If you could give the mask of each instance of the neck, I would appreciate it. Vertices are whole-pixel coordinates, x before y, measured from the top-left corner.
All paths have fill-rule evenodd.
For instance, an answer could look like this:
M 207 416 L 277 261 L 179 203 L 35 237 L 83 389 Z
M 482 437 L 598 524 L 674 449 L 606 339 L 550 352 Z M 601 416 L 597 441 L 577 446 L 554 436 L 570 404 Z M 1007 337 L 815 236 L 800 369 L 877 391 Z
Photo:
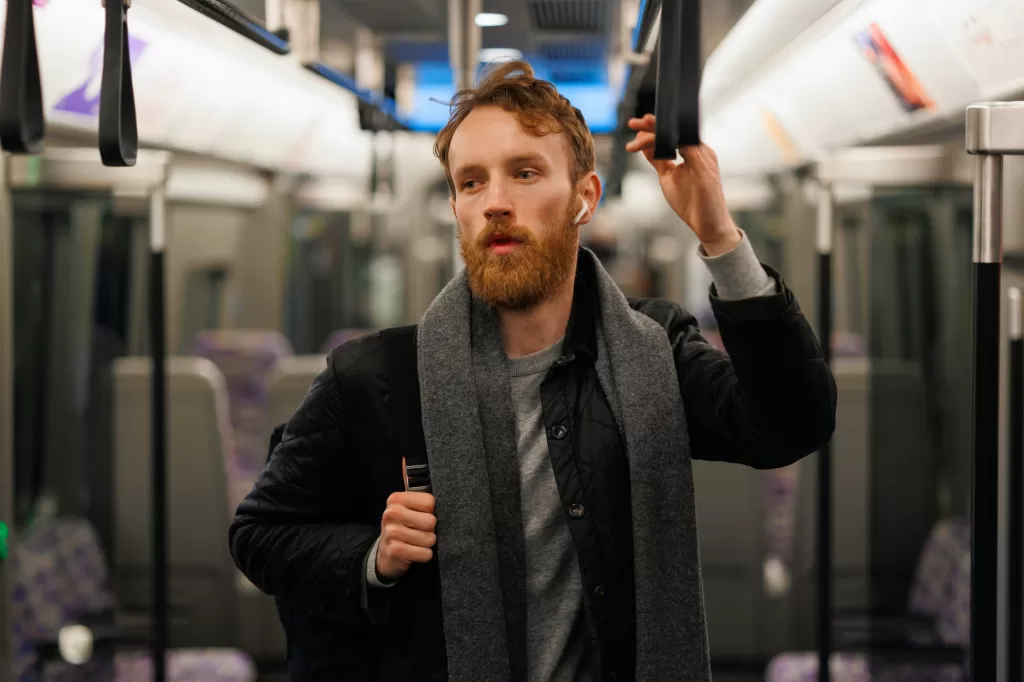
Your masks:
M 566 284 L 553 295 L 529 309 L 521 310 L 499 310 L 500 328 L 504 347 L 507 355 L 511 358 L 520 357 L 540 351 L 552 345 L 565 334 L 571 314 L 574 290 L 574 277 L 570 277 Z

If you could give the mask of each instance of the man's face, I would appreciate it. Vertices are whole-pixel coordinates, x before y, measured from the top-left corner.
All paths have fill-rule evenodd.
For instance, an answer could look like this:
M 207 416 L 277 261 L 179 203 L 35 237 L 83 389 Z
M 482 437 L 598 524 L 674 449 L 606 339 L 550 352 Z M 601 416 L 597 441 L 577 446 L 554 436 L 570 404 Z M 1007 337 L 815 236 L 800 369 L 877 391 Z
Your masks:
M 452 202 L 459 229 L 459 244 L 471 289 L 479 297 L 497 308 L 529 308 L 557 292 L 574 273 L 578 243 L 578 227 L 572 223 L 583 202 L 570 179 L 570 152 L 567 138 L 561 134 L 536 135 L 523 129 L 514 115 L 497 107 L 481 107 L 470 113 L 453 135 L 448 158 L 455 194 Z

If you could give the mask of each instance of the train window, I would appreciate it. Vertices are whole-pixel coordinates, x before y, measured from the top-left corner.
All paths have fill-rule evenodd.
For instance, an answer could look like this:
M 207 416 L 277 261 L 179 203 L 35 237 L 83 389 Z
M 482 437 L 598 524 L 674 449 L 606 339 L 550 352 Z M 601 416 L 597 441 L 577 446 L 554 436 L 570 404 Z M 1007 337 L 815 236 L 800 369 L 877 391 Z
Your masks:
M 404 318 L 404 281 L 400 258 L 384 241 L 384 215 L 371 216 L 355 212 L 316 213 L 303 211 L 294 218 L 290 235 L 286 281 L 285 314 L 285 331 L 296 352 L 300 354 L 318 353 L 334 331 L 342 329 L 369 329 L 400 323 Z
M 850 221 L 844 230 L 861 232 L 854 241 L 867 240 L 867 255 L 846 273 L 852 290 L 866 293 L 868 312 L 866 319 L 867 354 L 870 360 L 869 407 L 871 467 L 870 478 L 872 517 L 886 520 L 872 526 L 873 555 L 883 557 L 887 574 L 875 576 L 870 587 L 875 605 L 890 603 L 908 590 L 918 548 L 937 516 L 970 513 L 963 505 L 969 497 L 971 448 L 971 326 L 964 321 L 971 319 L 971 188 L 962 187 L 919 187 L 876 191 L 861 209 L 844 214 Z M 902 412 L 893 406 L 908 405 Z
M 73 513 L 88 517 L 108 544 L 112 534 L 112 386 L 110 368 L 115 359 L 141 343 L 137 331 L 146 325 L 136 292 L 145 290 L 145 219 L 117 213 L 110 194 L 58 190 L 12 189 L 14 288 L 15 500 L 17 525 L 30 524 L 38 514 Z

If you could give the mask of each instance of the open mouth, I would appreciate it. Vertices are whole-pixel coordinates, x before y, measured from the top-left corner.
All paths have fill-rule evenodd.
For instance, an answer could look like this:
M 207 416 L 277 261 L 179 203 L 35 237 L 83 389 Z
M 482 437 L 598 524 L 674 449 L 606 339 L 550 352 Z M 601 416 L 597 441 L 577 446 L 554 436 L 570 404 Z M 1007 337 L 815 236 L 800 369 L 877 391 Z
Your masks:
M 506 235 L 496 234 L 488 242 L 488 247 L 496 249 L 510 249 L 522 243 L 521 240 Z

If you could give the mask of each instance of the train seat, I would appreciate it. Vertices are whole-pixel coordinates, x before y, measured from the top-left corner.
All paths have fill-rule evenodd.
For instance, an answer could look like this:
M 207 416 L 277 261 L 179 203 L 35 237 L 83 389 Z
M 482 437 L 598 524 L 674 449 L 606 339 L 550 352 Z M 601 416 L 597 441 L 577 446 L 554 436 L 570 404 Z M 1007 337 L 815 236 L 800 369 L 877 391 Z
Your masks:
M 283 359 L 279 364 L 277 370 L 269 377 L 269 426 L 275 427 L 288 421 L 300 405 L 317 375 L 326 368 L 326 355 L 302 355 Z M 269 443 L 269 431 L 266 439 Z M 266 442 L 264 448 L 266 453 Z
M 227 387 L 221 371 L 208 359 L 193 357 L 169 357 L 167 363 L 167 469 L 170 594 L 172 605 L 184 611 L 184 624 L 171 624 L 171 643 L 190 646 L 235 644 L 238 640 L 236 570 L 227 545 L 228 528 L 234 513 L 233 499 L 229 498 L 229 474 L 227 467 L 232 438 L 227 405 Z M 114 364 L 114 427 L 115 535 L 113 562 L 119 601 L 130 608 L 143 608 L 150 600 L 151 548 L 151 362 L 146 357 L 125 357 Z
M 232 504 L 236 506 L 248 493 L 265 463 L 266 443 L 271 429 L 268 423 L 268 394 L 267 379 L 275 370 L 281 359 L 294 354 L 291 344 L 281 333 L 269 330 L 207 330 L 196 335 L 192 345 L 193 354 L 211 360 L 223 374 L 227 383 L 229 414 L 234 436 L 234 448 L 230 454 L 229 467 L 237 481 L 234 485 Z
M 848 630 L 846 634 L 851 637 L 851 646 L 847 647 L 840 641 L 830 660 L 831 678 L 837 682 L 961 682 L 963 675 L 962 665 L 950 661 L 964 658 L 970 635 L 970 526 L 967 520 L 955 518 L 943 520 L 935 525 L 921 553 L 908 601 L 907 618 L 901 623 L 873 624 L 870 618 Z M 776 656 L 769 664 L 765 682 L 812 682 L 818 679 L 818 658 L 816 652 L 791 652 Z M 836 629 L 841 640 L 844 624 L 839 619 Z M 846 648 L 862 651 L 842 651 Z
M 98 643 L 112 641 L 119 649 L 124 646 L 123 633 L 118 627 L 116 600 L 111 591 L 107 566 L 97 535 L 91 525 L 82 518 L 64 517 L 35 528 L 16 544 L 12 556 L 13 598 L 14 680 L 20 682 L 42 679 L 51 682 L 83 682 L 103 679 L 118 682 L 144 682 L 152 677 L 151 659 L 145 651 L 118 651 L 112 659 L 98 654 L 77 665 L 65 662 L 54 646 L 63 627 L 79 624 L 87 625 Z M 245 654 L 236 649 L 172 649 L 168 651 L 168 681 L 173 682 L 255 682 L 256 668 Z M 40 650 L 45 651 L 46 660 L 40 665 Z M 35 675 L 39 666 L 45 672 L 40 678 Z M 105 647 L 97 646 L 93 653 L 105 651 Z
M 321 347 L 321 352 L 326 354 L 335 348 L 353 339 L 358 338 L 373 333 L 373 330 L 356 328 L 343 328 L 331 332 L 325 340 Z

